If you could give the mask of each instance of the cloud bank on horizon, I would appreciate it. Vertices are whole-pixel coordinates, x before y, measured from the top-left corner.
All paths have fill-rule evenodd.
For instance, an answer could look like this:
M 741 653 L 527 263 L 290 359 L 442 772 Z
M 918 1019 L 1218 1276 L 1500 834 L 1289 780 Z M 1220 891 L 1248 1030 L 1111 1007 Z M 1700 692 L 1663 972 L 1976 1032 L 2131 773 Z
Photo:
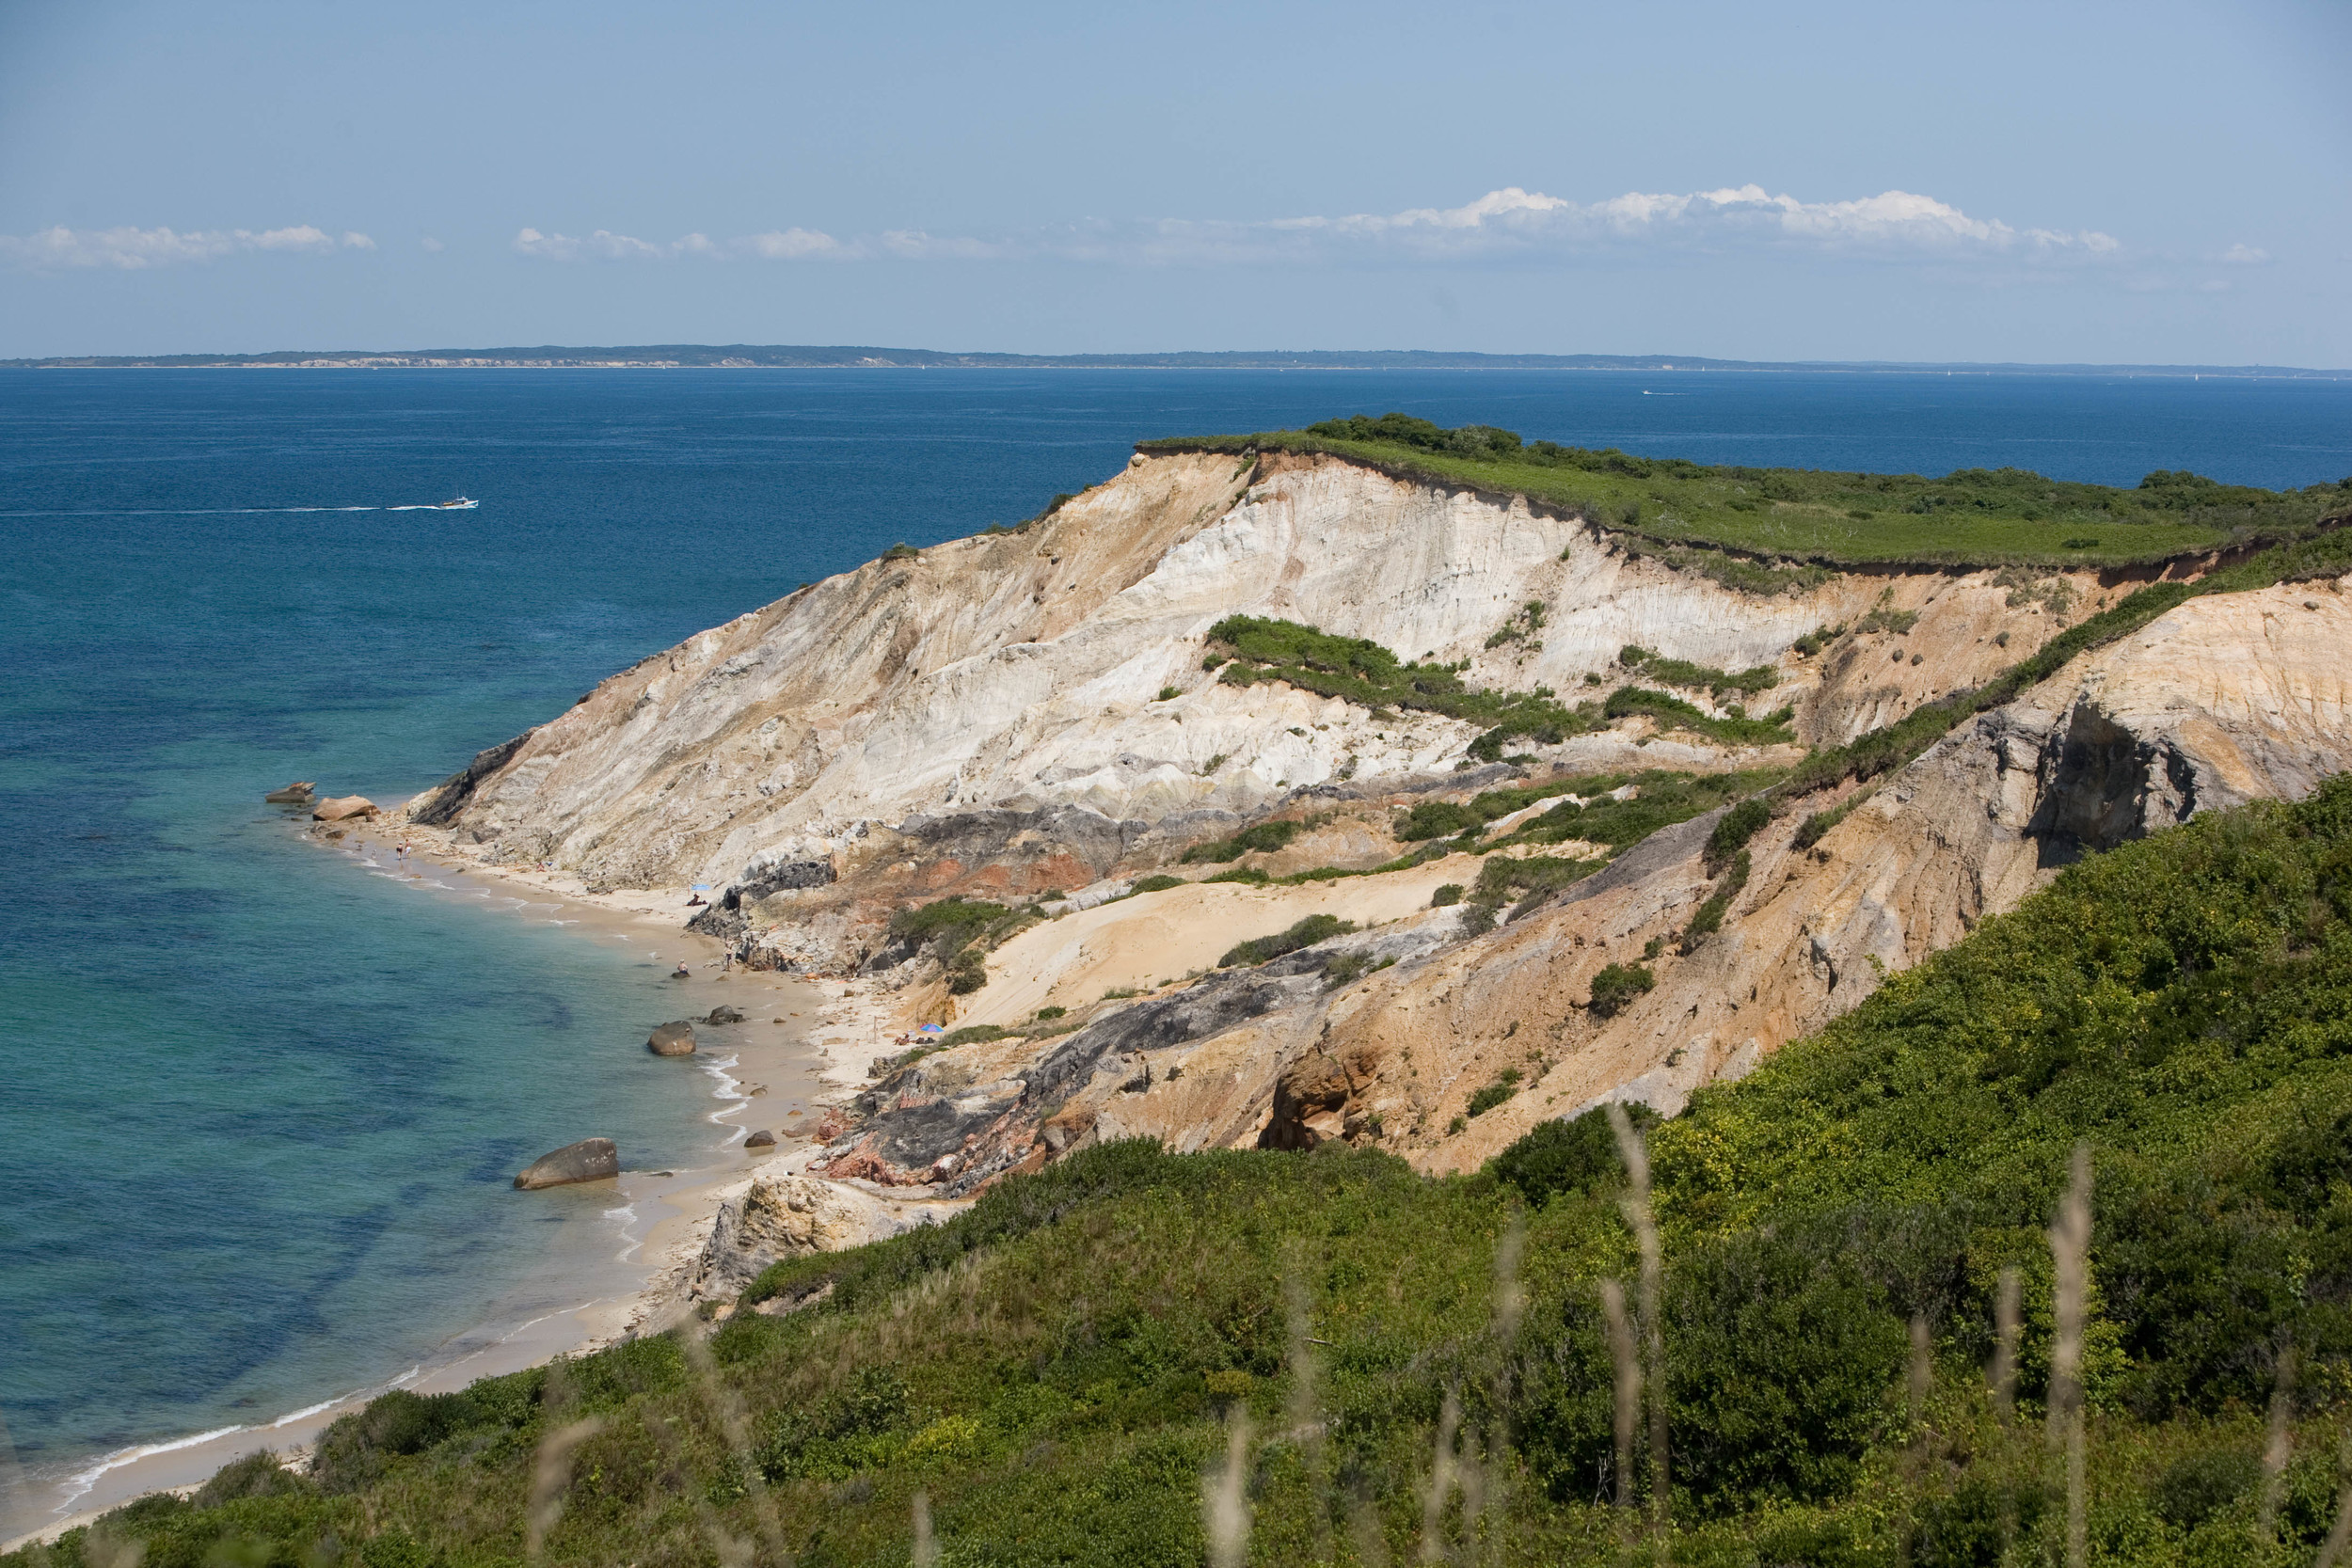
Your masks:
M 1097 222 L 1004 237 L 938 236 L 911 229 L 844 238 L 801 227 L 715 241 L 700 231 L 660 243 L 599 229 L 582 237 L 523 227 L 512 244 L 516 254 L 555 261 L 760 259 L 786 261 L 1059 260 L 1153 265 L 1194 265 L 1379 261 L 1403 263 L 1557 259 L 1613 250 L 1656 248 L 1714 252 L 1772 248 L 1889 259 L 2097 258 L 2120 251 L 2120 241 L 2096 230 L 2018 229 L 1999 219 L 1979 219 L 1934 198 L 1895 189 L 1859 199 L 1808 202 L 1753 184 L 1684 194 L 1630 193 L 1587 205 L 1515 186 L 1495 190 L 1459 207 L 1412 209 L 1390 214 L 1308 216 L 1259 221 L 1176 219 Z
M 1587 204 L 1508 186 L 1456 207 L 1265 220 L 1104 220 L 1000 236 L 944 236 L 911 229 L 844 237 L 797 226 L 716 241 L 701 231 L 660 242 L 599 228 L 582 236 L 523 226 L 510 244 L 515 254 L 553 262 L 753 260 L 800 261 L 1058 260 L 1099 263 L 1175 266 L 1235 264 L 1537 262 L 1645 250 L 1718 254 L 1774 250 L 1896 261 L 2092 260 L 2120 253 L 2121 242 L 2096 230 L 2020 229 L 1997 218 L 1979 218 L 1931 197 L 1896 189 L 1851 200 L 1806 201 L 1751 183 L 1685 194 L 1631 193 Z M 368 234 L 347 230 L 339 238 L 309 224 L 263 230 L 120 227 L 87 230 L 56 226 L 24 236 L 0 235 L 0 260 L 34 271 L 101 267 L 135 270 L 270 252 L 320 256 L 378 248 Z M 2264 254 L 2240 245 L 2227 260 L 2260 260 Z
M 341 249 L 373 251 L 377 244 L 366 233 L 347 230 L 338 238 L 310 224 L 257 231 L 244 229 L 180 231 L 167 227 L 146 229 L 126 226 L 99 230 L 76 230 L 57 225 L 24 236 L 0 234 L 0 258 L 30 270 L 98 267 L 129 270 L 212 261 L 241 253 L 272 252 L 326 255 Z

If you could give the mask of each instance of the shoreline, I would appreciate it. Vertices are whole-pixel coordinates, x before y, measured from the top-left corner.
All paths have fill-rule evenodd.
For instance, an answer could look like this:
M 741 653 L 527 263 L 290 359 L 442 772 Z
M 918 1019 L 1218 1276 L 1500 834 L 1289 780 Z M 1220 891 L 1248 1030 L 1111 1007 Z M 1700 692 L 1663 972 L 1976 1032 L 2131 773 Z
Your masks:
M 143 1495 L 191 1492 L 230 1461 L 262 1449 L 300 1459 L 332 1421 L 395 1387 L 432 1395 L 667 1329 L 691 1312 L 691 1276 L 723 1203 L 742 1195 L 755 1176 L 798 1173 L 820 1144 L 813 1137 L 823 1108 L 864 1082 L 864 1055 L 853 1069 L 830 1049 L 880 1027 L 864 1022 L 855 981 L 828 997 L 815 978 L 748 970 L 718 973 L 722 943 L 682 928 L 686 888 L 593 895 L 565 876 L 480 864 L 435 832 L 407 826 L 394 804 L 376 817 L 324 825 L 289 814 L 300 838 L 352 861 L 351 870 L 391 878 L 435 897 L 507 901 L 519 917 L 541 911 L 585 940 L 644 946 L 665 958 L 681 953 L 696 966 L 693 1014 L 728 1004 L 748 1015 L 682 1064 L 712 1080 L 699 1123 L 723 1134 L 690 1168 L 623 1171 L 616 1180 L 547 1189 L 529 1197 L 569 1207 L 545 1254 L 499 1294 L 478 1320 L 457 1327 L 406 1370 L 268 1419 L 192 1433 L 0 1474 L 0 1552 L 49 1541 Z M 748 1157 L 741 1139 L 755 1128 L 771 1129 L 779 1141 L 771 1152 Z M 404 836 L 414 846 L 405 869 L 396 867 L 389 848 Z

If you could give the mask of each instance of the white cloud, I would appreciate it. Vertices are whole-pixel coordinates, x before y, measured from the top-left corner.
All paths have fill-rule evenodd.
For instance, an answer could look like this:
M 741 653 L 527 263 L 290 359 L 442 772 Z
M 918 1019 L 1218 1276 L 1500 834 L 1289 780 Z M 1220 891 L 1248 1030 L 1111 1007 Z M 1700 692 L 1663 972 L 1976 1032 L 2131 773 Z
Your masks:
M 717 249 L 706 236 L 696 232 L 665 244 L 653 243 L 600 229 L 584 237 L 545 232 L 527 227 L 518 231 L 512 247 L 522 255 L 555 261 L 599 260 L 663 260 L 685 256 L 708 256 Z
M 105 267 L 125 270 L 213 261 L 237 254 L 256 251 L 323 255 L 336 251 L 338 240 L 312 225 L 302 225 L 258 231 L 244 230 L 179 231 L 169 228 L 79 230 L 57 226 L 24 236 L 0 235 L 0 261 L 33 270 Z M 340 243 L 342 248 L 375 249 L 375 243 L 362 232 L 344 231 Z
M 1298 218 L 1264 223 L 1177 223 L 1159 226 L 1154 247 L 1162 260 L 1278 258 L 1284 255 L 1390 254 L 1425 260 L 1582 254 L 1634 249 L 1715 252 L 1773 250 L 1918 259 L 2090 257 L 2115 251 L 2119 242 L 2096 230 L 2019 230 L 2000 220 L 1976 218 L 1947 203 L 1899 189 L 1849 201 L 1807 202 L 1750 185 L 1686 194 L 1630 193 L 1586 205 L 1510 186 L 1453 209 L 1415 209 L 1396 214 Z
M 2258 265 L 2269 262 L 2270 257 L 2266 250 L 2238 243 L 2233 245 L 2221 254 L 2219 260 L 2224 263 L 2241 265 Z
M 434 237 L 426 236 L 421 239 L 420 243 L 422 249 L 428 253 L 438 254 L 446 249 L 444 243 Z
M 1094 222 L 995 237 L 940 236 L 911 229 L 849 238 L 796 227 L 717 242 L 698 233 L 662 244 L 600 230 L 581 238 L 524 228 L 513 243 L 517 253 L 553 261 L 709 259 L 782 261 L 1052 259 L 1089 262 L 1190 265 L 1373 261 L 1444 262 L 1669 251 L 1718 254 L 1776 252 L 1916 261 L 2045 261 L 2103 258 L 2120 250 L 2119 242 L 2102 231 L 2014 227 L 1998 219 L 1978 218 L 1931 197 L 1897 190 L 1847 201 L 1807 202 L 1752 184 L 1688 194 L 1632 193 L 1587 204 L 1513 187 L 1495 190 L 1459 207 L 1252 221 L 1180 219 Z

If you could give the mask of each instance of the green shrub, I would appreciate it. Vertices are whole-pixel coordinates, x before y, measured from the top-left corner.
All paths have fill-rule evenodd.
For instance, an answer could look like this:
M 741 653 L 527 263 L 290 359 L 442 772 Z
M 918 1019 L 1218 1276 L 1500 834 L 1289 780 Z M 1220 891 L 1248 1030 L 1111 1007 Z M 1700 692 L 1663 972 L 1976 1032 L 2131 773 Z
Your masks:
M 1449 907 L 1460 903 L 1464 895 L 1464 887 L 1458 883 L 1447 883 L 1440 885 L 1433 891 L 1430 907 L 1434 909 Z
M 2204 1449 L 2182 1457 L 2161 1473 L 2150 1487 L 2150 1498 L 2159 1517 L 2182 1531 L 2192 1531 L 2253 1491 L 2263 1478 L 2262 1459 L 2255 1452 L 2235 1449 Z
M 1483 827 L 1485 818 L 1470 807 L 1441 800 L 1428 799 L 1417 802 L 1395 825 L 1395 835 L 1401 842 L 1415 842 L 1446 837 Z
M 1033 1018 L 1039 1022 L 1048 1022 L 1065 1017 L 1068 1009 L 1059 1006 L 1049 1006 L 1038 1009 Z
M 1522 1075 L 1518 1068 L 1505 1068 L 1494 1082 L 1473 1092 L 1466 1105 L 1466 1112 L 1469 1117 L 1475 1117 L 1503 1103 L 1516 1095 Z
M 1277 819 L 1255 824 L 1230 837 L 1187 847 L 1181 859 L 1182 863 L 1231 862 L 1248 852 L 1275 852 L 1287 847 L 1302 830 L 1303 824 L 1295 820 Z
M 1184 879 L 1164 874 L 1155 874 L 1138 879 L 1133 886 L 1132 892 L 1138 894 L 1147 894 L 1189 885 Z
M 1218 967 L 1261 964 L 1356 929 L 1355 924 L 1326 913 L 1307 915 L 1281 932 L 1238 943 L 1218 959 Z
M 1182 695 L 1181 689 L 1173 686 L 1165 686 L 1159 690 L 1156 700 L 1160 702 L 1173 701 Z
M 1464 937 L 1477 937 L 1492 931 L 1498 924 L 1494 907 L 1485 904 L 1471 904 L 1465 911 L 1460 922 L 1459 930 Z
M 1202 879 L 1203 884 L 1234 883 L 1257 886 L 1263 886 L 1273 880 L 1269 874 L 1256 867 L 1237 866 Z
M 882 552 L 879 559 L 884 562 L 895 562 L 917 559 L 920 554 L 919 550 L 901 542 L 892 546 Z
M 1669 686 L 1706 690 L 1718 702 L 1727 694 L 1753 696 L 1771 689 L 1780 682 L 1776 669 L 1763 665 L 1736 673 L 1677 658 L 1662 657 L 1638 645 L 1628 644 L 1621 651 L 1618 661 L 1629 671 L 1636 671 Z
M 1731 902 L 1745 886 L 1751 871 L 1750 852 L 1743 848 L 1737 851 L 1727 872 L 1684 927 L 1679 950 L 1686 955 L 1694 950 L 1704 939 L 1719 930 Z
M 1751 798 L 1731 808 L 1718 822 L 1711 832 L 1704 851 L 1704 861 L 1711 867 L 1720 866 L 1746 845 L 1771 820 L 1770 803 L 1760 798 Z
M 1623 965 L 1613 962 L 1597 972 L 1591 983 L 1589 1004 L 1590 1010 L 1603 1018 L 1613 1017 L 1634 1000 L 1652 990 L 1657 982 L 1654 973 L 1644 965 Z
M 966 995 L 984 988 L 988 981 L 988 974 L 978 951 L 966 947 L 957 954 L 946 968 L 947 988 L 951 995 Z
M 1530 1207 L 1537 1210 L 1563 1194 L 1592 1194 L 1616 1187 L 1623 1172 L 1622 1160 L 1604 1107 L 1596 1107 L 1574 1117 L 1543 1121 L 1489 1161 L 1485 1168 L 1503 1184 L 1516 1190 Z M 1645 1132 L 1660 1119 L 1650 1107 L 1635 1101 L 1623 1107 L 1636 1128 Z
M 1629 685 L 1613 691 L 1602 706 L 1603 717 L 1613 720 L 1637 714 L 1651 716 L 1665 729 L 1681 729 L 1726 744 L 1775 744 L 1794 741 L 1788 725 L 1793 715 L 1793 708 L 1784 707 L 1761 720 L 1748 719 L 1735 708 L 1729 717 L 1713 719 L 1692 705 L 1670 694 Z
M 276 1453 L 263 1449 L 223 1465 L 190 1498 L 197 1509 L 212 1509 L 235 1500 L 312 1491 L 309 1481 L 287 1470 Z
M 945 939 L 962 941 L 1010 911 L 1004 905 L 952 895 L 894 912 L 887 927 L 891 936 L 920 942 Z
M 1836 807 L 1809 814 L 1800 826 L 1793 838 L 1793 847 L 1800 851 L 1810 849 L 1867 799 L 1869 791 L 1862 789 Z

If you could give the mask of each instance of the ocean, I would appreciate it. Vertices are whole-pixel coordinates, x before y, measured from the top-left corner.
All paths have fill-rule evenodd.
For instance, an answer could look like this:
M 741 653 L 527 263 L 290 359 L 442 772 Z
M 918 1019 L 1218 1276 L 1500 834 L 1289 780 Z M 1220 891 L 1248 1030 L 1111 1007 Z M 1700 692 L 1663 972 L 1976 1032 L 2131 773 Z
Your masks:
M 717 1149 L 707 1076 L 665 1070 L 639 1044 L 667 1008 L 660 961 L 498 899 L 440 896 L 301 842 L 262 793 L 298 777 L 332 792 L 400 798 L 562 707 L 612 671 L 901 541 L 919 546 L 1021 517 L 1118 469 L 1137 438 L 1273 427 L 1389 408 L 1572 443 L 1710 461 L 1929 472 L 2005 465 L 2125 485 L 2158 467 L 2276 487 L 2352 475 L 2352 382 L 1513 372 L 0 372 L 0 1446 L 45 1476 L 126 1447 L 269 1418 L 399 1375 L 448 1338 L 524 1298 L 556 1245 L 563 1209 L 508 1188 L 521 1163 L 592 1131 L 618 1137 L 631 1166 L 693 1163 Z M 405 510 L 465 493 L 478 511 Z

